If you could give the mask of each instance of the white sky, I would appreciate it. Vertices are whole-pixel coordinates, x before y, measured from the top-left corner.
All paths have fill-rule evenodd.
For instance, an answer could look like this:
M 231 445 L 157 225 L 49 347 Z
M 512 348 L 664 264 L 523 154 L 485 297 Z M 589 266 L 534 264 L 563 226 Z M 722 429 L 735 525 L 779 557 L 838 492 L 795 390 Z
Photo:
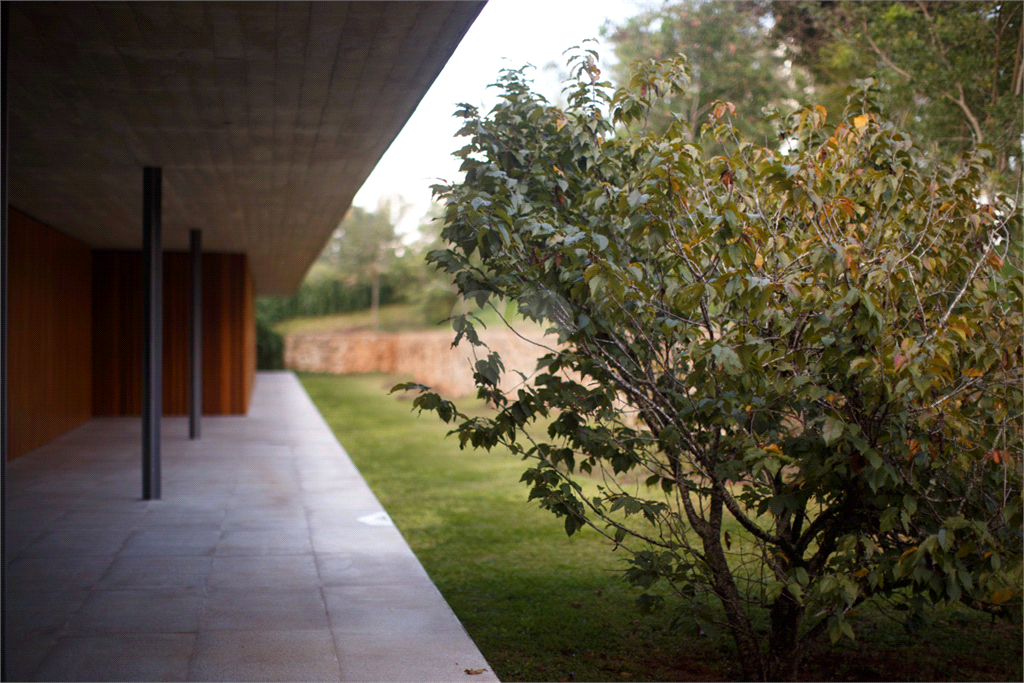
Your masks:
M 454 137 L 462 121 L 452 116 L 458 102 L 468 102 L 488 111 L 495 102 L 495 90 L 485 87 L 495 81 L 501 68 L 518 68 L 529 62 L 538 68 L 532 72 L 536 89 L 552 102 L 558 102 L 561 87 L 555 70 L 544 68 L 553 62 L 563 71 L 565 64 L 564 50 L 589 38 L 600 38 L 599 29 L 606 19 L 618 21 L 638 13 L 651 0 L 489 0 L 410 119 L 355 197 L 353 204 L 375 210 L 380 198 L 399 194 L 412 206 L 399 226 L 399 232 L 414 230 L 430 204 L 430 186 L 439 180 L 458 180 L 458 161 L 449 155 L 465 143 Z M 597 48 L 601 56 L 600 65 L 603 70 L 614 60 L 610 46 L 601 43 Z

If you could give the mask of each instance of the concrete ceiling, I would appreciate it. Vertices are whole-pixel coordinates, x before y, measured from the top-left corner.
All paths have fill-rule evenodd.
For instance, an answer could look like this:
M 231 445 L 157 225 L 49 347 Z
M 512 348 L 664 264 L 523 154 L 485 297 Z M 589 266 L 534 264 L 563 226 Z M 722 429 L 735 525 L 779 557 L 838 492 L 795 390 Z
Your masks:
M 142 166 L 163 167 L 163 243 L 166 250 L 187 250 L 189 228 L 203 229 L 204 250 L 248 254 L 258 294 L 292 293 L 349 206 L 354 195 L 403 126 L 483 6 L 484 2 L 179 2 L 54 3 L 12 2 L 9 49 L 10 205 L 94 248 L 134 249 L 141 248 Z

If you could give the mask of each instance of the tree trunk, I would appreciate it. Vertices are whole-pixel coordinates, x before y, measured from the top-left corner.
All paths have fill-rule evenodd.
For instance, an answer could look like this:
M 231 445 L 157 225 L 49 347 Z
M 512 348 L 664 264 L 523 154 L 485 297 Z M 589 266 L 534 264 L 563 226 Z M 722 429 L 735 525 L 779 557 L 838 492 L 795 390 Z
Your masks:
M 375 271 L 372 276 L 371 285 L 371 304 L 372 324 L 374 331 L 379 332 L 380 330 L 379 314 L 380 274 Z
M 730 630 L 736 644 L 740 663 L 745 681 L 766 681 L 759 641 L 745 611 L 743 601 L 737 588 L 722 547 L 721 532 L 722 510 L 723 502 L 719 494 L 712 494 L 711 514 L 706 527 L 698 530 L 705 553 L 705 557 L 712 571 L 714 592 L 721 602 L 725 611 Z
M 769 644 L 767 680 L 778 681 L 797 681 L 801 653 L 799 647 L 799 630 L 802 620 L 804 609 L 786 589 L 771 608 L 771 629 L 769 637 Z

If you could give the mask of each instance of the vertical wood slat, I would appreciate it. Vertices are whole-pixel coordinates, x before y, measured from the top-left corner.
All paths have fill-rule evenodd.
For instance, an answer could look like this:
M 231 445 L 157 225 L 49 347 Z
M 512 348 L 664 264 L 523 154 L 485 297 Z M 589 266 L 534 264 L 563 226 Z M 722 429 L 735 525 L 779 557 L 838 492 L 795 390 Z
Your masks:
M 243 370 L 244 388 L 243 400 L 244 404 L 243 412 L 248 412 L 248 408 L 254 387 L 257 367 L 256 331 L 255 308 L 255 292 L 250 270 L 246 264 L 244 275 L 244 289 L 243 300 L 244 310 L 243 331 L 244 335 L 242 353 L 244 360 Z
M 13 209 L 9 213 L 10 242 L 9 299 L 9 458 L 16 458 L 87 421 L 92 416 L 92 257 L 90 248 Z
M 99 416 L 141 414 L 141 377 L 142 275 L 141 252 L 93 251 L 93 320 L 94 346 L 92 359 L 93 369 L 93 414 Z M 165 267 L 165 276 L 169 275 L 173 269 Z M 173 343 L 168 343 L 166 347 L 173 350 Z M 165 305 L 165 312 L 174 307 Z M 169 287 L 165 287 L 165 292 L 174 291 Z M 173 378 L 173 373 L 164 373 Z
M 204 415 L 245 414 L 255 366 L 255 328 L 251 287 L 247 258 L 240 254 L 203 253 L 202 257 L 203 301 L 202 307 L 203 385 L 202 407 Z M 92 410 L 95 415 L 140 415 L 141 408 L 141 342 L 133 331 L 140 329 L 142 310 L 140 287 L 141 273 L 141 253 L 136 251 L 97 251 L 93 252 L 94 345 Z M 164 252 L 164 315 L 163 410 L 165 415 L 188 415 L 188 358 L 190 255 L 184 252 Z

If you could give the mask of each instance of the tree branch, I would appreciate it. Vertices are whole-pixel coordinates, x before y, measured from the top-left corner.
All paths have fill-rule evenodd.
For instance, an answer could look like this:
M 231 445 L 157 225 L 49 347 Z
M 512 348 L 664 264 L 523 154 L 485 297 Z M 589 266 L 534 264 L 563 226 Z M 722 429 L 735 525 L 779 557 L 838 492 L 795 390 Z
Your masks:
M 1014 61 L 1015 63 L 1014 74 L 1012 82 L 1013 94 L 1019 97 L 1024 91 L 1024 59 L 1021 58 L 1024 56 L 1024 30 L 1022 28 L 1015 53 Z
M 864 34 L 868 42 L 872 48 L 888 67 L 905 77 L 909 81 L 913 79 L 909 73 L 895 65 L 881 49 L 877 45 L 872 39 L 868 30 L 868 26 L 866 21 L 862 21 L 862 25 L 864 30 Z
M 985 261 L 993 245 L 990 239 L 985 250 L 978 259 L 968 277 L 958 293 L 941 318 L 936 329 L 929 335 L 929 339 L 940 328 L 945 325 L 953 310 L 971 284 L 977 272 Z
M 965 102 L 963 89 L 961 84 L 957 82 L 957 86 L 959 93 L 959 99 L 953 97 L 948 93 L 943 93 L 943 96 L 958 105 L 968 119 L 972 127 L 976 137 L 976 146 L 983 143 L 983 134 L 979 123 L 977 119 L 973 114 Z
M 788 540 L 777 535 L 770 534 L 753 522 L 742 510 L 737 502 L 725 488 L 724 484 L 717 479 L 713 479 L 713 487 L 720 493 L 721 499 L 725 506 L 733 516 L 749 533 L 765 542 L 778 546 L 791 556 L 795 553 L 793 546 Z

